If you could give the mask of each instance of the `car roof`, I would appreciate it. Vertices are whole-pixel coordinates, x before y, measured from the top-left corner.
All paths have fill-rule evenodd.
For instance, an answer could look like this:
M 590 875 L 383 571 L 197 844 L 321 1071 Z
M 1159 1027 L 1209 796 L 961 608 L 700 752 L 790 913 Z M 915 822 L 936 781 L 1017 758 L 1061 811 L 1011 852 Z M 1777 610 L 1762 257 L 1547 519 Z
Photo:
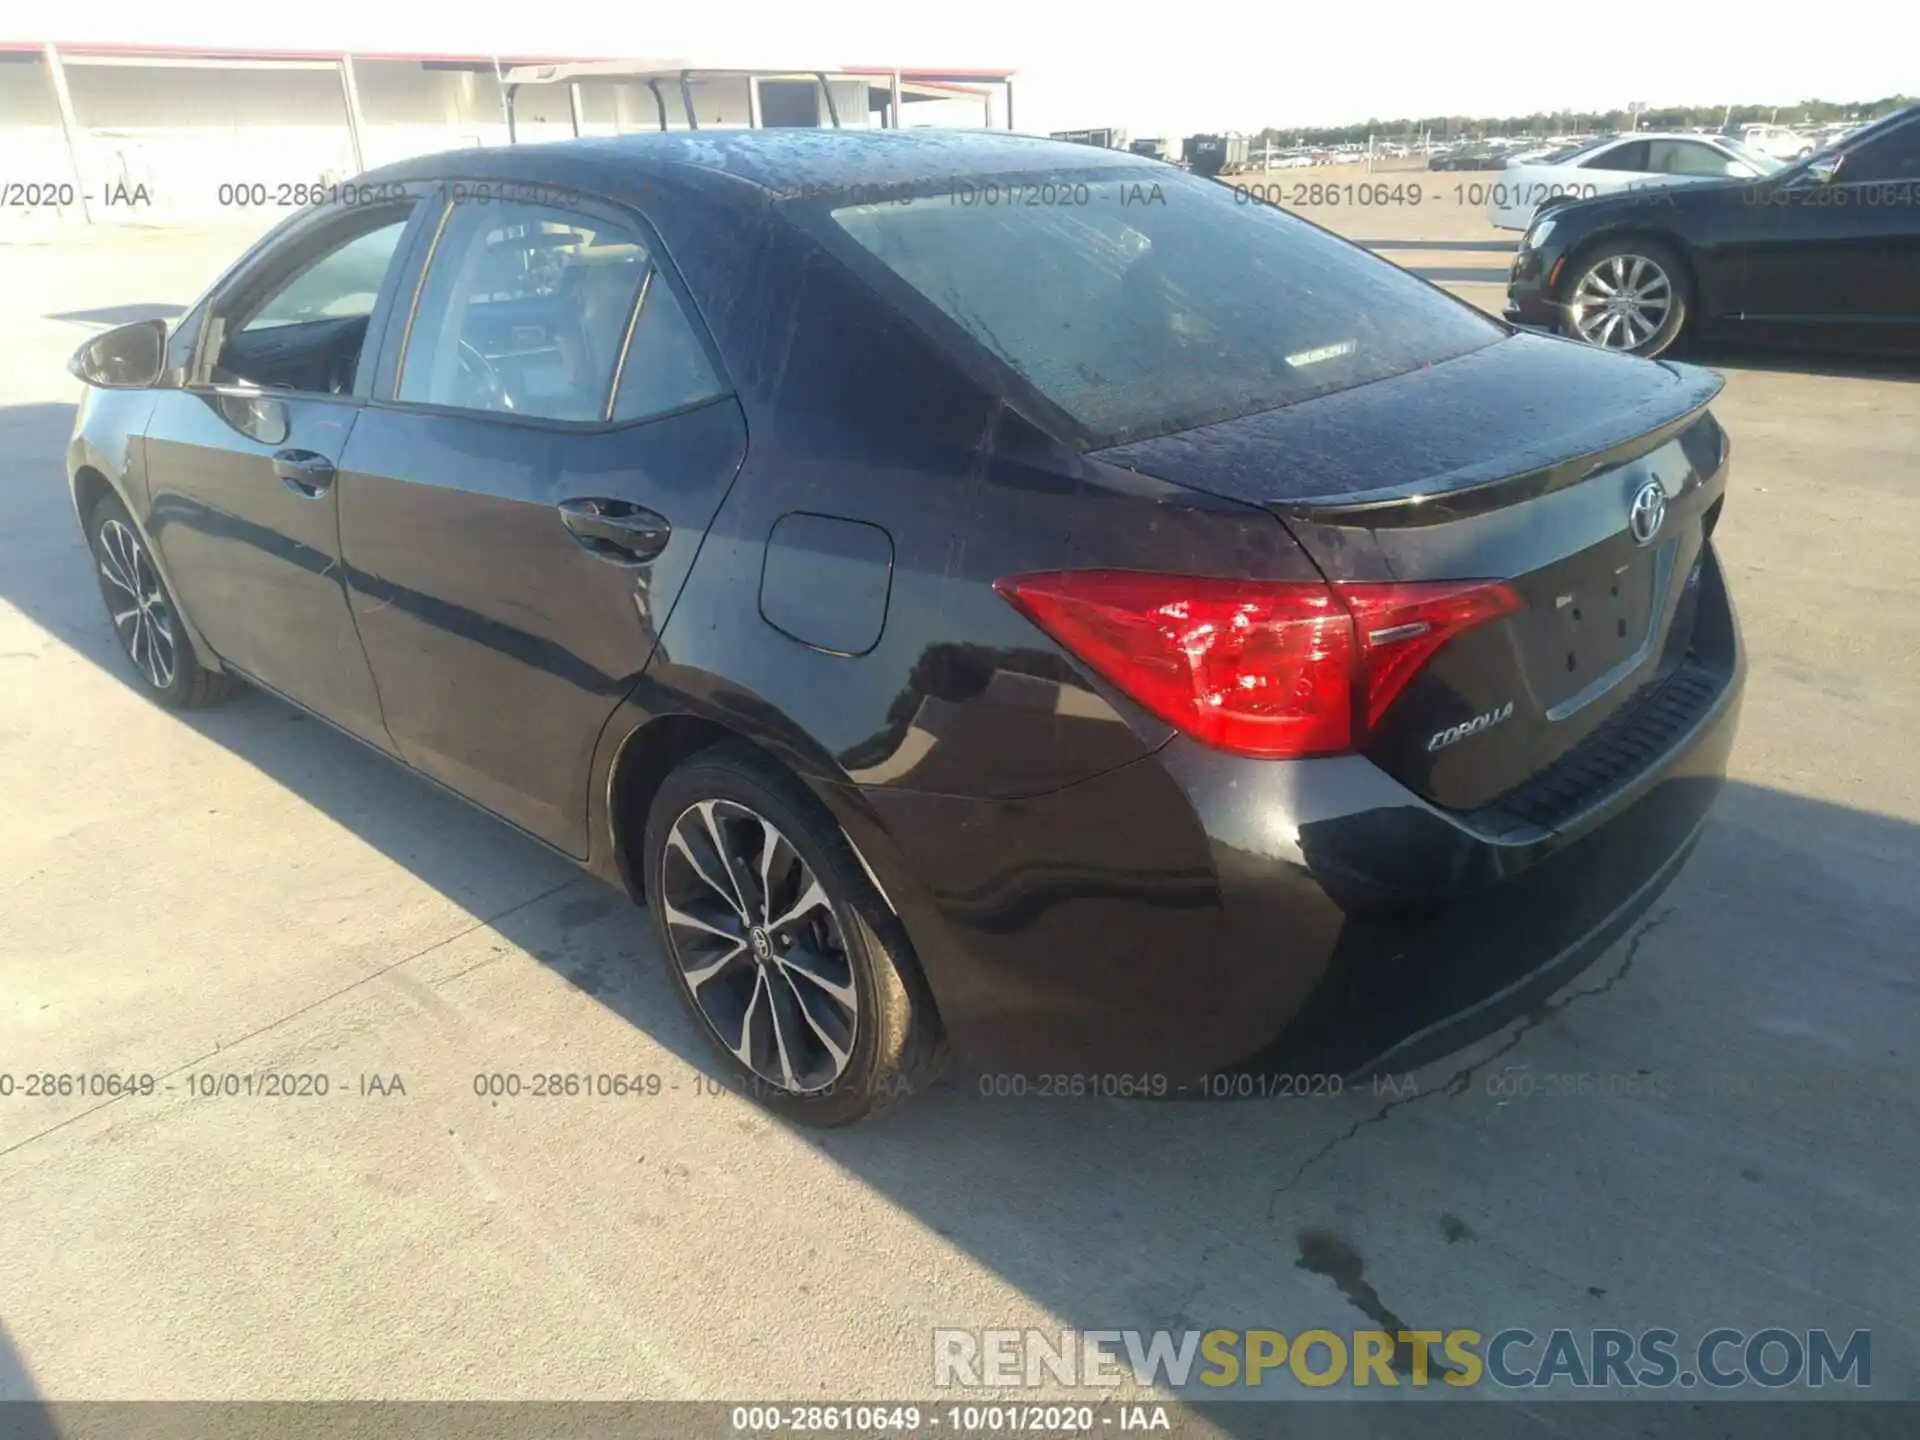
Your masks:
M 513 180 L 567 182 L 609 193 L 638 188 L 649 175 L 695 184 L 743 184 L 771 192 L 901 184 L 1057 167 L 1072 169 L 1137 169 L 1156 164 L 1131 153 L 1005 132 L 928 127 L 907 130 L 786 128 L 747 130 L 640 132 L 620 136 L 457 150 L 407 159 L 368 173 L 365 182 L 482 176 Z

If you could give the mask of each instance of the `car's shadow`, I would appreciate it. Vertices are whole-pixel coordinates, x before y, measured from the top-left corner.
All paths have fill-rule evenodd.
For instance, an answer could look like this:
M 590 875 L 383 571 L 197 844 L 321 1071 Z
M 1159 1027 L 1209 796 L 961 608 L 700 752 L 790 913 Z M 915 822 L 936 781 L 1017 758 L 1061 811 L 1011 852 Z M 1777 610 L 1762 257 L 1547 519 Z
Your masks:
M 1517 241 L 1510 239 L 1475 240 L 1471 239 L 1433 240 L 1356 239 L 1350 242 L 1372 251 L 1423 252 L 1514 253 L 1518 247 Z
M 19 1355 L 4 1325 L 0 1325 L 0 1440 L 58 1440 L 59 1432 L 53 1412 L 42 1400 L 24 1358 Z
M 1784 374 L 1858 380 L 1920 382 L 1920 356 L 1899 353 L 1865 354 L 1837 349 L 1811 349 L 1783 340 L 1775 342 L 1730 340 L 1717 337 L 1690 341 L 1684 337 L 1668 358 L 1711 367 Z
M 1178 1105 L 991 1099 L 974 1083 L 947 1082 L 870 1125 L 816 1139 L 817 1149 L 1068 1326 L 1092 1329 L 1413 1325 L 1594 1324 L 1683 1324 L 1688 1295 L 1713 1296 L 1725 1323 L 1829 1325 L 1856 1313 L 1899 1315 L 1916 1282 L 1909 1218 L 1824 1185 L 1815 1162 L 1779 1140 L 1767 1093 L 1743 1110 L 1714 1077 L 1731 1067 L 1762 1088 L 1800 1053 L 1754 1018 L 1759 1004 L 1830 1036 L 1879 1035 L 1920 1022 L 1911 948 L 1920 902 L 1897 878 L 1920 873 L 1920 830 L 1901 821 L 1754 786 L 1732 784 L 1686 872 L 1631 938 L 1571 989 L 1532 1008 L 1509 1036 L 1410 1090 L 1355 1087 L 1336 1099 Z M 270 698 L 252 696 L 180 721 L 244 759 L 692 1065 L 706 1067 L 701 1041 L 671 991 L 643 917 L 537 845 Z M 0 601 L 132 688 L 91 580 L 61 473 L 71 405 L 0 409 L 0 438 L 14 475 L 0 497 Z M 1873 1128 L 1827 1096 L 1820 1165 L 1874 1171 L 1876 1155 L 1913 1155 L 1914 1109 L 1886 1110 Z M 1405 1407 L 1371 1407 L 1358 1432 L 1346 1407 L 1226 1407 L 1214 1419 L 1232 1435 L 1388 1433 Z M 1850 1232 L 1863 1258 L 1819 1272 L 1823 1310 L 1772 1268 L 1812 1214 Z M 1492 1084 L 1517 1064 L 1530 1074 L 1622 1077 L 1623 1092 L 1525 1105 Z M 1858 1064 L 1912 1086 L 1913 1062 L 1862 1041 Z M 930 1302 L 935 1324 L 1008 1324 L 957 1298 Z M 503 908 L 490 882 L 502 865 L 526 867 L 528 899 Z M 1571 1175 L 1580 1185 L 1577 1244 L 1552 1219 Z M 1587 1413 L 1570 1433 L 1599 1434 L 1643 1420 Z M 1443 1433 L 1488 1434 L 1486 1413 L 1463 1412 Z M 1512 1412 L 1500 1432 L 1531 1433 Z

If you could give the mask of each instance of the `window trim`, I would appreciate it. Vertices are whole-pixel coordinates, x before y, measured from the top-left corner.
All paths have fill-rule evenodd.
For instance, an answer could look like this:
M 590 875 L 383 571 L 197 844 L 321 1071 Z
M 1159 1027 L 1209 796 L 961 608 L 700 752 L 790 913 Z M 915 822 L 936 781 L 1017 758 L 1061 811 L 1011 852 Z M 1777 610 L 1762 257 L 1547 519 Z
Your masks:
M 704 318 L 651 223 L 631 203 L 523 177 L 495 175 L 481 176 L 442 175 L 431 182 L 439 200 L 440 214 L 434 222 L 431 241 L 417 261 L 409 253 L 407 266 L 411 288 L 397 341 L 384 334 L 367 405 L 381 410 L 501 424 L 573 434 L 594 434 L 619 431 L 668 419 L 736 398 L 738 392 Z M 463 184 L 487 190 L 525 186 L 538 188 L 540 199 L 527 203 L 568 212 L 626 229 L 645 250 L 649 261 L 623 329 L 602 419 L 572 420 L 400 398 L 398 387 L 431 266 L 457 206 L 500 203 L 492 199 L 454 198 L 453 187 Z M 713 395 L 666 410 L 629 418 L 612 418 L 642 305 L 656 276 L 666 281 L 708 364 L 717 386 Z
M 331 205 L 317 208 L 311 216 L 294 216 L 269 233 L 208 292 L 181 390 L 199 394 L 256 393 L 276 398 L 363 405 L 370 398 L 389 316 L 396 303 L 431 188 L 407 182 L 394 184 L 395 196 L 364 206 Z M 357 228 L 349 221 L 384 214 L 400 215 L 404 209 L 404 225 L 368 317 L 353 389 L 343 393 L 216 384 L 211 377 L 217 346 L 224 344 L 234 304 L 262 304 L 309 267 L 308 260 L 317 250 L 323 256 L 361 236 L 334 244 L 334 235 Z M 362 236 L 384 227 L 376 224 L 360 232 Z

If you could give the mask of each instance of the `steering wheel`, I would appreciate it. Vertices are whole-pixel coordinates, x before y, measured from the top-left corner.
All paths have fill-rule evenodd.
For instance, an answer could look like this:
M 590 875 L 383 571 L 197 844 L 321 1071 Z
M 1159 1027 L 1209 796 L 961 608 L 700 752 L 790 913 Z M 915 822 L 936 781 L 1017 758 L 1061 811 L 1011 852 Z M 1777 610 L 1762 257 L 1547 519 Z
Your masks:
M 460 373 L 471 383 L 476 383 L 483 388 L 491 408 L 511 411 L 516 407 L 497 368 L 472 344 L 463 339 L 458 342 L 458 362 Z

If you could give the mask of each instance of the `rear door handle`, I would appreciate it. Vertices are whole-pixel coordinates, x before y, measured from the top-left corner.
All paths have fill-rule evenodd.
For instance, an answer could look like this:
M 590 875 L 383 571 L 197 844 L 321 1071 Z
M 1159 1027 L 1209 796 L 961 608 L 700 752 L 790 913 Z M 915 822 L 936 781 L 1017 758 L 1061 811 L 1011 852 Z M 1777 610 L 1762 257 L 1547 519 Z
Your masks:
M 272 457 L 274 471 L 287 488 L 310 498 L 316 498 L 327 492 L 334 482 L 336 471 L 333 462 L 323 455 L 305 449 L 284 449 L 275 452 Z
M 584 548 L 604 559 L 623 564 L 641 564 L 658 557 L 670 538 L 670 523 L 658 513 L 623 500 L 588 497 L 563 500 L 558 507 L 562 522 Z

